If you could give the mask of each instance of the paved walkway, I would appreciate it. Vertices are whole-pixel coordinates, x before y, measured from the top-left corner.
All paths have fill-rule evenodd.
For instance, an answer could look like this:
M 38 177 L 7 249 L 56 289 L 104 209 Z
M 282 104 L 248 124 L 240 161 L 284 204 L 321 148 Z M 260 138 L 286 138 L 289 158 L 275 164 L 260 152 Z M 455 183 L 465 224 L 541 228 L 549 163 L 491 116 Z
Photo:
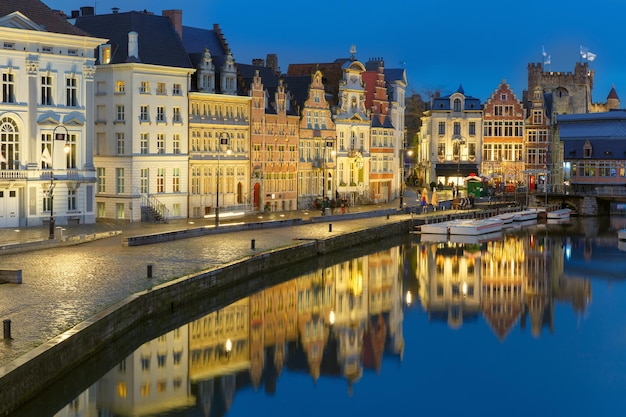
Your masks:
M 293 244 L 305 239 L 323 239 L 330 235 L 328 223 L 333 222 L 332 235 L 347 233 L 392 221 L 406 219 L 410 214 L 387 216 L 383 213 L 399 213 L 399 200 L 387 203 L 349 208 L 349 213 L 361 213 L 362 216 L 339 215 L 323 218 L 320 212 L 296 212 L 270 213 L 232 221 L 263 221 L 296 218 L 314 220 L 301 225 L 209 235 L 157 244 L 133 247 L 122 247 L 120 235 L 70 247 L 60 246 L 48 249 L 11 254 L 0 254 L 0 269 L 21 269 L 23 282 L 19 284 L 0 284 L 0 320 L 11 320 L 11 340 L 0 340 L 0 376 L 4 365 L 69 329 L 100 311 L 132 294 L 181 276 L 216 267 L 256 254 Z M 131 236 L 177 230 L 211 224 L 212 220 L 203 219 L 198 222 L 183 220 L 162 224 L 99 222 L 93 225 L 63 226 L 63 233 L 70 236 L 116 230 L 121 230 L 121 236 Z M 0 229 L 0 246 L 12 243 L 35 242 L 48 239 L 48 227 L 19 230 Z M 409 191 L 404 198 L 404 206 L 417 206 L 417 195 Z M 147 280 L 147 266 L 152 267 L 153 277 Z M 251 247 L 251 239 L 255 239 L 255 249 Z

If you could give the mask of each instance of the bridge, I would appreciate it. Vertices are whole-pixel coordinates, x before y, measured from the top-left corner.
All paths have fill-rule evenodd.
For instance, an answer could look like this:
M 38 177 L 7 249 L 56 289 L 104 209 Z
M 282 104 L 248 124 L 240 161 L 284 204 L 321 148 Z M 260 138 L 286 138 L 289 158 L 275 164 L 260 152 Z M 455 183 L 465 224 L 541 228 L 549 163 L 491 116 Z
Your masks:
M 507 193 L 506 199 L 510 199 L 518 201 L 521 205 L 554 207 L 557 208 L 569 208 L 581 216 L 594 216 L 609 215 L 612 211 L 622 212 L 626 211 L 626 187 L 596 187 L 596 188 L 584 191 L 578 191 L 546 192 L 538 190 L 522 195 L 518 193 L 511 199 L 512 193 Z

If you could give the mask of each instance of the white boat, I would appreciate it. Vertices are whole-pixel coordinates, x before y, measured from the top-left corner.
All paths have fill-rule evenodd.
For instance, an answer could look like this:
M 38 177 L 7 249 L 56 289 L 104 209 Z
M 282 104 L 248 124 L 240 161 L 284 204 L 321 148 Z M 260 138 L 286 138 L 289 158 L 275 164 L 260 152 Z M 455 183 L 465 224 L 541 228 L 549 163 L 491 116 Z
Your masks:
M 572 210 L 568 208 L 563 208 L 565 209 L 561 209 L 547 212 L 547 219 L 569 219 Z
M 477 244 L 501 239 L 503 235 L 499 230 L 498 232 L 489 233 L 477 235 L 465 235 L 431 234 L 422 234 L 420 238 L 421 242 L 438 243 L 445 243 L 449 242 L 453 243 L 472 244 Z
M 523 211 L 515 212 L 514 215 L 514 221 L 518 222 L 522 221 L 537 220 L 538 215 L 538 211 L 534 210 L 521 210 Z
M 430 223 L 419 226 L 419 231 L 423 234 L 447 234 L 449 229 L 449 225 L 459 220 L 452 220 L 450 221 L 445 221 L 437 223 Z
M 617 232 L 617 234 L 618 240 L 622 241 L 626 241 L 626 229 L 619 229 Z
M 452 235 L 478 235 L 497 232 L 502 230 L 504 223 L 502 220 L 492 218 L 460 221 L 449 225 L 449 233 Z
M 491 218 L 502 220 L 504 224 L 509 224 L 513 222 L 516 213 L 515 212 L 512 212 L 508 213 L 502 213 L 494 216 Z

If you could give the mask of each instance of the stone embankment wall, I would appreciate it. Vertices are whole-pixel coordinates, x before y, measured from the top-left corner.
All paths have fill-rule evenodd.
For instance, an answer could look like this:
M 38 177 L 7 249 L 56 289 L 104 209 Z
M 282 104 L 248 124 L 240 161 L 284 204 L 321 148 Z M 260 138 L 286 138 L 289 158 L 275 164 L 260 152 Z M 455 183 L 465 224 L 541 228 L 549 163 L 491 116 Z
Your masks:
M 344 249 L 355 247 L 397 236 L 407 235 L 412 226 L 412 220 L 404 220 L 327 238 L 302 242 L 292 246 L 263 253 L 219 268 L 180 278 L 147 291 L 130 296 L 72 329 L 5 366 L 0 367 L 0 416 L 10 416 L 16 410 L 39 396 L 45 397 L 45 390 L 53 383 L 61 379 L 70 371 L 89 361 L 97 353 L 116 345 L 125 336 L 136 333 L 138 328 L 162 324 L 164 317 L 170 317 L 187 308 L 195 300 L 202 300 L 206 303 L 230 288 L 241 285 L 258 286 L 258 278 L 261 273 L 309 261 L 323 255 L 336 253 Z

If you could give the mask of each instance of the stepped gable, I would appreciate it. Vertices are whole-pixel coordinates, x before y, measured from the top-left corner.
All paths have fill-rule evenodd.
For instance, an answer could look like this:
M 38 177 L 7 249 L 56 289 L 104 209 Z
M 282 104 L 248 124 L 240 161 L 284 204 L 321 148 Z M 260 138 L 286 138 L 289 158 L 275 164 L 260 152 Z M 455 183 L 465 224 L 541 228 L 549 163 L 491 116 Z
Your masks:
M 68 22 L 62 12 L 55 11 L 50 8 L 39 0 L 0 0 L 0 16 L 6 16 L 15 12 L 19 12 L 44 29 L 49 32 L 63 34 L 81 36 L 90 36 L 90 34 L 76 27 Z
M 222 68 L 226 57 L 229 51 L 228 46 L 225 42 L 217 25 L 214 25 L 214 29 L 207 29 L 183 26 L 183 32 L 182 40 L 184 47 L 188 54 L 192 64 L 195 68 L 201 61 L 206 48 L 211 55 L 212 61 L 216 69 Z
M 75 25 L 79 28 L 96 36 L 109 39 L 112 46 L 111 64 L 134 62 L 155 65 L 184 68 L 192 68 L 191 63 L 182 42 L 169 17 L 156 15 L 144 12 L 131 11 L 131 12 L 84 16 L 77 17 Z M 128 34 L 133 31 L 139 34 L 138 49 L 138 58 L 128 57 Z

